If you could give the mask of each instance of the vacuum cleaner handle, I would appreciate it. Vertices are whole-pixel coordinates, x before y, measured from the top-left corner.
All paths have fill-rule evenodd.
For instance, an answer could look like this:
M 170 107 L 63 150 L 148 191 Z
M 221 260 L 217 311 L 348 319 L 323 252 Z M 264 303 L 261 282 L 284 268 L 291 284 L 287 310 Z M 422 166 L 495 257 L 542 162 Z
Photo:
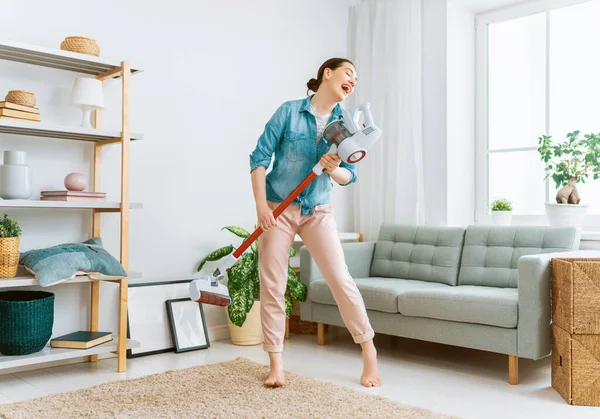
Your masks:
M 319 161 L 313 168 L 312 170 L 317 176 L 321 174 L 324 170 L 324 166 Z M 331 154 L 337 154 L 337 146 L 336 144 L 332 144 L 326 154 L 330 155 Z

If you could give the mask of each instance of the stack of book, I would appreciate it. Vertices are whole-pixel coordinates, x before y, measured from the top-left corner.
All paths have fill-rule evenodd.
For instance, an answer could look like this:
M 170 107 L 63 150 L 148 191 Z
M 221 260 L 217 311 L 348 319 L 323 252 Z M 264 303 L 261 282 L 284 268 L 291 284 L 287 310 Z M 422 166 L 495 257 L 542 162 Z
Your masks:
M 99 202 L 106 202 L 106 192 L 73 191 L 69 190 L 57 190 L 55 191 L 41 191 L 41 200 L 52 201 L 76 201 Z
M 0 102 L 0 119 L 17 120 L 24 121 L 39 122 L 40 118 L 39 109 L 32 107 L 21 105 L 6 101 L 2 101 L 4 102 Z

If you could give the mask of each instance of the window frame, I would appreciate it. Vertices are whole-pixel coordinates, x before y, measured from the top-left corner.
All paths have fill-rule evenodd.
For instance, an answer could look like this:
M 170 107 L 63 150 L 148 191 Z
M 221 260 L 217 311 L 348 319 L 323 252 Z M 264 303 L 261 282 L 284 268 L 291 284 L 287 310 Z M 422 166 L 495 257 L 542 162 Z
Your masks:
M 489 174 L 488 169 L 489 165 L 488 106 L 488 34 L 490 24 L 529 16 L 540 13 L 546 13 L 546 32 L 547 38 L 550 30 L 549 23 L 549 12 L 558 9 L 589 2 L 593 0 L 537 0 L 525 3 L 521 3 L 479 14 L 475 18 L 475 30 L 476 34 L 475 47 L 475 77 L 475 99 L 476 103 L 475 128 L 475 223 L 488 223 L 492 221 L 488 210 L 489 202 Z M 513 215 L 513 224 L 543 225 L 547 223 L 546 215 Z M 600 229 L 600 214 L 592 214 L 585 217 L 584 228 L 590 230 Z M 502 152 L 537 150 L 537 147 L 502 148 Z M 546 59 L 546 95 L 549 90 L 549 60 Z M 546 131 L 549 131 L 549 100 L 546 100 Z M 546 180 L 545 196 L 547 204 L 553 197 L 549 197 L 549 180 Z M 549 57 L 549 43 L 546 41 L 546 56 Z

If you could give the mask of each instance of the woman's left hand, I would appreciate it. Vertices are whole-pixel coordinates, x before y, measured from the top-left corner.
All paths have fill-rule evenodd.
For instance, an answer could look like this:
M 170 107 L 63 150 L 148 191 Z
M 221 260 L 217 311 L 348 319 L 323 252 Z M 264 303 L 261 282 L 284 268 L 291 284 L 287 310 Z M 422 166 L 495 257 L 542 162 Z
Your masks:
M 326 173 L 330 174 L 338 168 L 341 162 L 341 160 L 339 156 L 335 154 L 326 154 L 321 157 L 320 163 L 324 168 Z

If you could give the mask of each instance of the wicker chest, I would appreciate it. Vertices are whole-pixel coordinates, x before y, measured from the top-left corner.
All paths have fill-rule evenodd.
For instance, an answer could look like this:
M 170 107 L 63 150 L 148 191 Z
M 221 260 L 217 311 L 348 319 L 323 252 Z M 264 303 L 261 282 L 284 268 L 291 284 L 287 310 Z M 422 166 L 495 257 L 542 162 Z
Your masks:
M 600 406 L 600 259 L 552 258 L 552 373 L 551 377 L 552 387 L 571 405 Z

